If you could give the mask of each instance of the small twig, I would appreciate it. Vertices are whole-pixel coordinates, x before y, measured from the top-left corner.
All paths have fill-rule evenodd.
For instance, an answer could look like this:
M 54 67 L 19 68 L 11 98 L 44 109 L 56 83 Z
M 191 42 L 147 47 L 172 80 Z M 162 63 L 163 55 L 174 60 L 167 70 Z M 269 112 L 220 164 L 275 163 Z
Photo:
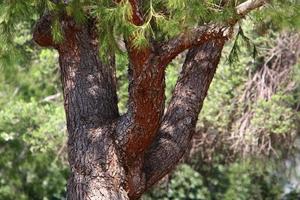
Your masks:
M 58 94 L 51 95 L 46 97 L 39 102 L 48 102 L 53 101 L 57 99 L 61 96 L 61 93 L 56 93 Z

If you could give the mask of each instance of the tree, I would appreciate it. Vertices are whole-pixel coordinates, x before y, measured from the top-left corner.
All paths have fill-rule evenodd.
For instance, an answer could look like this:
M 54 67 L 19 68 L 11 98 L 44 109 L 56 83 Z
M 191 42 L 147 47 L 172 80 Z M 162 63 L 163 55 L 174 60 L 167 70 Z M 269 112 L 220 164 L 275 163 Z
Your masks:
M 224 44 L 232 35 L 235 24 L 251 11 L 266 5 L 266 0 L 253 0 L 241 1 L 236 5 L 230 1 L 219 7 L 217 1 L 192 1 L 188 3 L 180 0 L 144 2 L 135 0 L 113 1 L 65 1 L 53 0 L 52 4 L 46 1 L 14 4 L 23 7 L 33 6 L 48 10 L 39 19 L 33 31 L 33 40 L 41 46 L 54 48 L 58 51 L 68 132 L 68 153 L 71 172 L 67 188 L 67 199 L 137 199 L 149 188 L 156 183 L 173 168 L 181 158 L 188 147 L 206 94 L 217 67 Z M 116 42 L 121 36 L 124 40 L 129 62 L 128 70 L 129 86 L 129 99 L 127 112 L 122 116 L 118 113 L 115 71 L 115 51 L 120 45 Z M 179 54 L 189 49 L 170 102 L 164 113 L 164 76 L 167 65 Z M 7 25 L 9 21 L 1 17 L 1 24 Z M 18 7 L 18 11 L 24 14 L 22 7 Z M 200 15 L 194 18 L 190 15 L 196 13 Z M 107 46 L 106 51 L 101 48 Z M 102 56 L 99 56 L 99 48 L 101 52 Z

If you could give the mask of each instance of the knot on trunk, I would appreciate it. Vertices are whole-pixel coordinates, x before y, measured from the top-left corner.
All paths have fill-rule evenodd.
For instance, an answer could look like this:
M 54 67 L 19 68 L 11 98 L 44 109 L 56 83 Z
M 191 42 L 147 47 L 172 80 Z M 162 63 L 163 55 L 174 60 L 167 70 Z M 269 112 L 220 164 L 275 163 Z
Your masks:
M 52 36 L 51 29 L 53 18 L 54 18 L 52 14 L 44 14 L 46 15 L 42 16 L 36 24 L 33 31 L 33 38 L 36 43 L 43 47 L 50 47 L 54 45 L 53 37 Z
M 75 20 L 70 16 L 64 13 L 58 14 L 60 13 L 47 13 L 41 17 L 35 25 L 33 32 L 33 38 L 36 43 L 43 47 L 49 47 L 60 48 L 58 47 L 65 44 L 70 38 L 74 39 L 75 32 L 76 33 L 81 30 L 82 27 L 80 25 L 76 24 Z M 55 20 L 59 20 L 64 39 L 64 41 L 59 43 L 55 42 L 52 33 L 52 28 L 54 21 Z

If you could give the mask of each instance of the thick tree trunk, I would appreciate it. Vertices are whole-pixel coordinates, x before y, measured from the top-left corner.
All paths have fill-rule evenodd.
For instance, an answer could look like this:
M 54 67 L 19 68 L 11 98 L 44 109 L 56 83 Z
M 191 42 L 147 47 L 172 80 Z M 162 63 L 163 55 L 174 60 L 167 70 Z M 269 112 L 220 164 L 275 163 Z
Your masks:
M 37 24 L 34 33 L 34 39 L 39 45 L 53 47 L 58 50 L 64 96 L 67 125 L 69 135 L 68 146 L 68 153 L 71 172 L 67 187 L 67 198 L 71 200 L 103 199 L 108 200 L 137 199 L 148 189 L 170 171 L 180 159 L 189 145 L 202 104 L 217 66 L 225 40 L 222 31 L 214 33 L 216 40 L 208 41 L 205 35 L 199 47 L 190 50 L 175 88 L 172 99 L 164 116 L 164 77 L 165 67 L 176 54 L 171 53 L 167 56 L 160 54 L 161 49 L 154 45 L 144 49 L 137 49 L 131 48 L 129 39 L 127 47 L 130 62 L 129 71 L 129 79 L 130 79 L 128 112 L 123 116 L 119 116 L 117 104 L 115 72 L 113 56 L 108 55 L 109 62 L 102 63 L 98 55 L 98 43 L 94 27 L 94 22 L 90 21 L 83 25 L 76 25 L 72 18 L 65 16 L 60 18 L 64 35 L 64 41 L 58 44 L 53 41 L 50 28 L 53 17 L 46 14 Z M 166 46 L 172 52 L 173 46 L 179 42 L 175 40 Z
M 122 167 L 114 141 L 114 126 L 110 123 L 118 118 L 116 90 L 114 76 L 114 70 L 110 64 L 102 64 L 98 58 L 98 53 L 97 42 L 90 27 L 83 27 L 77 32 L 70 29 L 73 33 L 68 34 L 66 41 L 58 48 L 60 65 L 61 69 L 66 113 L 67 117 L 67 126 L 69 134 L 68 149 L 69 161 L 71 169 L 71 175 L 68 182 L 68 199 L 76 200 L 95 199 L 128 199 L 124 187 L 124 171 Z
M 118 149 L 115 143 L 116 120 L 119 116 L 117 105 L 116 86 L 114 63 L 114 57 L 109 57 L 109 63 L 104 63 L 99 60 L 99 55 L 98 42 L 96 38 L 93 21 L 85 25 L 77 26 L 72 19 L 64 16 L 62 20 L 64 35 L 64 42 L 56 44 L 51 40 L 51 35 L 46 36 L 47 28 L 51 21 L 51 16 L 45 16 L 39 23 L 36 29 L 34 37 L 35 41 L 41 45 L 46 46 L 52 46 L 58 50 L 61 73 L 67 123 L 67 127 L 69 135 L 68 140 L 68 152 L 71 174 L 68 181 L 67 190 L 67 199 L 74 200 L 117 200 L 128 199 L 126 188 L 126 179 L 125 172 L 121 163 Z M 37 34 L 41 30 L 45 34 Z M 43 30 L 38 28 L 43 26 Z
M 230 37 L 232 26 L 243 16 L 252 10 L 265 4 L 265 0 L 249 0 L 236 7 L 237 16 L 230 18 L 223 24 L 205 24 L 187 31 L 165 42 L 149 40 L 149 46 L 142 48 L 135 48 L 131 41 L 134 37 L 125 38 L 130 62 L 129 69 L 129 76 L 130 82 L 128 112 L 120 117 L 118 112 L 117 103 L 114 57 L 108 54 L 108 63 L 102 63 L 98 56 L 98 44 L 94 21 L 90 20 L 86 23 L 79 25 L 69 16 L 65 13 L 60 13 L 59 19 L 64 35 L 64 41 L 60 43 L 53 41 L 51 26 L 54 18 L 54 14 L 46 14 L 37 22 L 33 36 L 35 41 L 40 45 L 46 47 L 52 47 L 58 50 L 64 96 L 65 107 L 69 137 L 68 144 L 68 151 L 71 173 L 68 183 L 67 198 L 71 200 L 94 200 L 98 199 L 111 200 L 136 199 L 171 170 L 181 158 L 188 147 L 195 127 L 198 115 L 218 64 L 225 40 Z M 190 49 L 166 113 L 164 115 L 164 84 L 165 68 L 180 52 Z M 145 13 L 141 13 L 141 0 L 129 0 L 132 10 L 132 18 L 129 17 L 130 22 L 138 26 L 143 24 Z M 56 4 L 61 1 L 51 1 Z M 116 4 L 122 1 L 116 0 Z M 63 3 L 68 4 L 69 0 Z

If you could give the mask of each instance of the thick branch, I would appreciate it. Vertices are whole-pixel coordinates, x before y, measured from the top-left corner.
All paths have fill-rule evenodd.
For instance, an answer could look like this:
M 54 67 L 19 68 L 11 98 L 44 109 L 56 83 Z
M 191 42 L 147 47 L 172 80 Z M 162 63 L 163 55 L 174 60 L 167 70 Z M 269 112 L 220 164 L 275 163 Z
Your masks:
M 125 39 L 126 46 L 129 57 L 129 93 L 128 110 L 126 114 L 122 116 L 117 125 L 117 139 L 120 147 L 122 148 L 128 167 L 137 159 L 141 159 L 139 157 L 150 144 L 154 136 L 157 131 L 164 107 L 164 68 L 158 65 L 157 58 L 155 55 L 154 50 L 151 43 L 149 46 L 145 47 L 136 48 L 133 43 L 134 39 L 133 36 Z M 143 24 L 144 22 L 140 7 L 140 0 L 129 0 L 132 10 L 131 23 L 132 23 L 138 26 Z M 122 0 L 116 0 L 117 4 Z M 128 171 L 132 171 L 129 168 Z
M 122 116 L 118 126 L 118 135 L 119 141 L 127 157 L 135 158 L 145 150 L 150 144 L 158 128 L 159 124 L 164 108 L 164 67 L 157 65 L 157 59 L 150 48 L 136 49 L 128 47 L 129 59 L 129 93 L 128 110 L 126 114 Z
M 122 148 L 123 161 L 126 168 L 128 188 L 129 193 L 133 190 L 144 191 L 145 182 L 145 178 L 142 172 L 142 167 L 144 158 L 144 152 L 151 144 L 158 130 L 164 108 L 164 99 L 165 83 L 164 85 L 165 68 L 157 64 L 157 59 L 151 48 L 137 49 L 131 48 L 127 46 L 129 57 L 129 91 L 128 110 L 126 114 L 121 117 L 117 124 L 117 137 L 118 145 Z
M 206 42 L 202 45 L 200 47 L 191 49 L 188 54 L 178 81 L 177 82 L 172 98 L 159 130 L 159 132 L 150 148 L 146 153 L 145 159 L 144 170 L 146 177 L 146 188 L 150 187 L 173 169 L 175 165 L 182 157 L 189 145 L 194 131 L 198 115 L 201 109 L 209 87 L 218 65 L 225 40 L 223 39 L 219 39 Z
M 120 145 L 123 149 L 127 156 L 134 158 L 143 153 L 151 143 L 157 132 L 161 119 L 164 108 L 164 71 L 167 64 L 184 49 L 190 48 L 194 46 L 200 45 L 212 39 L 218 39 L 223 40 L 227 39 L 223 36 L 224 28 L 220 26 L 204 26 L 197 28 L 193 35 L 182 34 L 180 37 L 169 42 L 167 46 L 163 46 L 160 50 L 151 46 L 143 49 L 136 49 L 127 44 L 127 48 L 130 62 L 129 69 L 129 79 L 130 83 L 129 88 L 129 97 L 128 112 L 121 119 L 118 124 L 118 136 Z

